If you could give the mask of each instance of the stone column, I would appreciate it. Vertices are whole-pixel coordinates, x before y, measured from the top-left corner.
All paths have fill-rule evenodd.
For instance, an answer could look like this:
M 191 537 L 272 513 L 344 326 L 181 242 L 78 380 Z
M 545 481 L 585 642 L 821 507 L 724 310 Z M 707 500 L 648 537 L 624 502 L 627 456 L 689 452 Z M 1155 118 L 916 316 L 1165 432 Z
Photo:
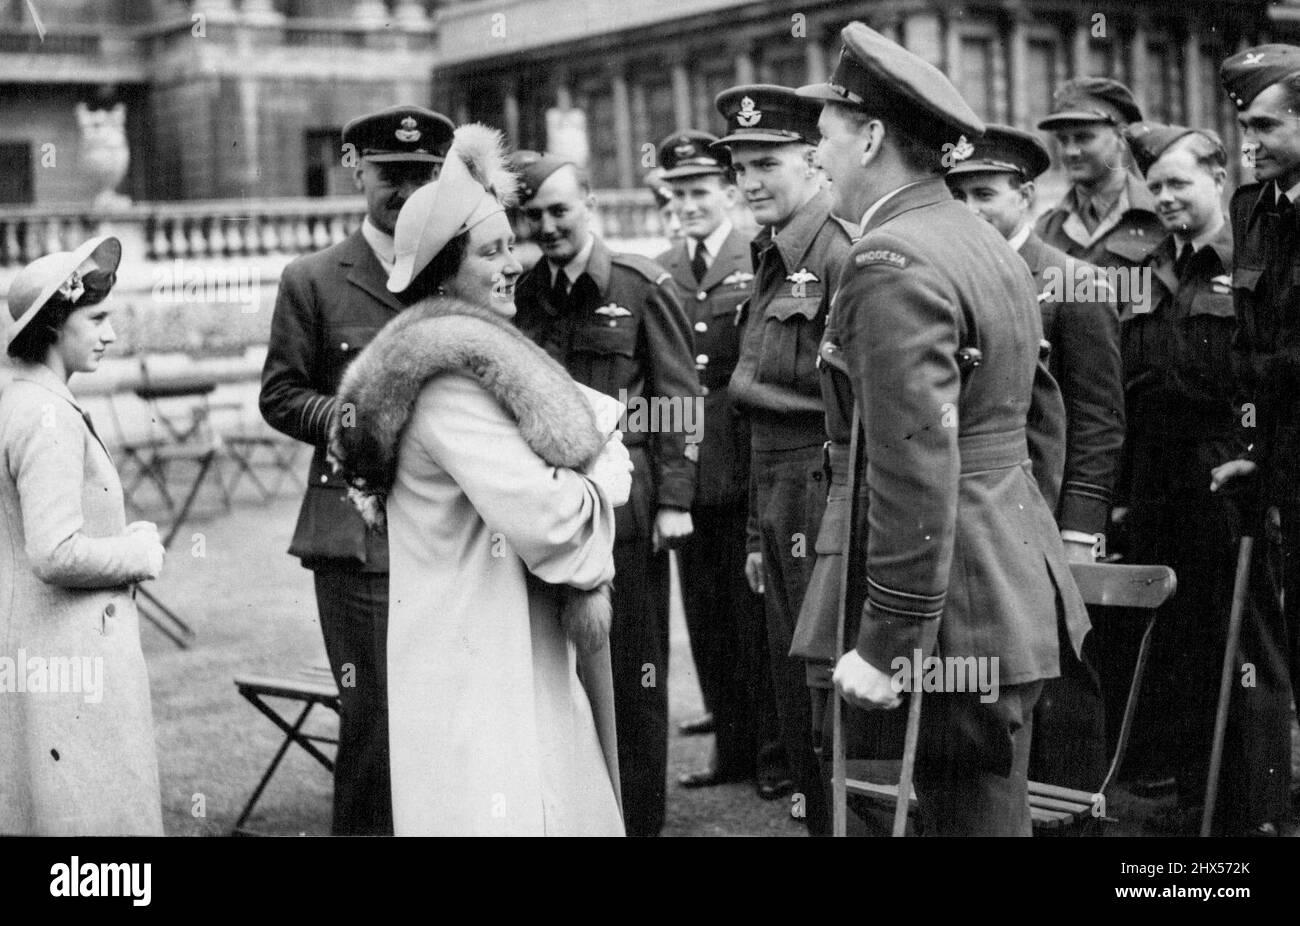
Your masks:
M 1072 61 L 1068 72 L 1075 76 L 1086 76 L 1090 74 L 1090 19 L 1082 14 L 1076 17 L 1074 32 L 1072 38 Z
M 811 83 L 818 83 L 825 82 L 828 78 L 827 55 L 824 45 L 823 30 L 819 23 L 810 23 L 807 37 L 803 40 L 805 44 L 805 54 L 806 82 Z
M 510 77 L 503 84 L 503 127 L 508 143 L 518 146 L 520 137 L 520 114 L 518 94 L 518 82 L 516 78 Z
M 748 45 L 735 50 L 734 54 L 735 66 L 735 76 L 736 84 L 749 84 L 755 82 L 755 70 L 753 60 Z
M 1028 117 L 1028 97 L 1027 93 L 1028 71 L 1028 51 L 1027 28 L 1028 12 L 1022 7 L 1017 7 L 1010 10 L 1008 44 L 1009 50 L 1008 93 L 1009 111 L 1007 117 L 1008 124 L 1016 125 L 1024 122 Z
M 634 158 L 629 94 L 622 60 L 617 60 L 610 63 L 610 77 L 616 146 L 616 159 L 618 180 L 620 188 L 629 189 L 637 186 L 634 168 Z
M 1202 125 L 1203 115 L 1203 63 L 1201 51 L 1201 34 L 1199 26 L 1194 22 L 1188 22 L 1184 46 L 1183 60 L 1184 64 L 1183 83 L 1184 90 L 1182 122 L 1190 126 Z
M 1150 116 L 1147 110 L 1148 65 L 1147 46 L 1147 27 L 1145 17 L 1138 15 L 1134 20 L 1130 33 L 1128 51 L 1130 86 L 1135 102 L 1146 118 Z
M 671 66 L 671 73 L 673 97 L 674 123 L 676 130 L 681 131 L 692 127 L 692 112 L 689 74 L 685 63 L 680 60 L 675 60 Z

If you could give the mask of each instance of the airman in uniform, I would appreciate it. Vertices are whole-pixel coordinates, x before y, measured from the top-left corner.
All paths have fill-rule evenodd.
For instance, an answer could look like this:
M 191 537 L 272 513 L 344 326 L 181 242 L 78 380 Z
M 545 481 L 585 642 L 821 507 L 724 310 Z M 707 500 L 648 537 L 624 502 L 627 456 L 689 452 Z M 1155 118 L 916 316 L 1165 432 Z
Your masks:
M 816 362 L 834 285 L 851 244 L 847 232 L 830 214 L 830 199 L 815 163 L 817 103 L 800 98 L 793 89 L 771 85 L 747 85 L 724 90 L 715 104 L 727 121 L 728 134 L 716 144 L 728 147 L 740 190 L 763 229 L 751 244 L 755 277 L 749 299 L 740 312 L 742 335 L 739 359 L 730 381 L 730 393 L 751 425 L 750 520 L 746 569 L 751 586 L 764 594 L 768 649 L 779 725 L 789 767 L 800 795 L 794 806 L 812 834 L 829 833 L 828 809 L 813 748 L 811 706 L 802 659 L 790 655 L 795 625 L 815 559 L 813 547 L 825 503 L 826 485 L 821 456 L 826 433 Z
M 1124 125 L 1143 119 L 1128 87 L 1110 78 L 1082 77 L 1066 82 L 1055 94 L 1053 112 L 1038 123 L 1037 128 L 1052 132 L 1060 149 L 1065 168 L 1072 185 L 1060 203 L 1039 218 L 1035 230 L 1045 242 L 1071 256 L 1101 267 L 1137 267 L 1164 235 L 1150 196 L 1138 178 L 1127 166 L 1127 149 L 1121 134 Z
M 838 692 L 862 710 L 898 707 L 894 678 L 911 680 L 917 659 L 934 653 L 999 668 L 997 692 L 925 690 L 914 784 L 926 833 L 937 835 L 1030 835 L 1027 771 L 1035 705 L 1044 680 L 1059 674 L 1058 621 L 1063 621 L 1078 655 L 1088 623 L 1052 512 L 1034 477 L 1027 423 L 1039 398 L 1053 405 L 1047 417 L 1063 416 L 1059 390 L 1036 391 L 1042 326 L 1031 275 L 1000 234 L 952 198 L 941 174 L 974 151 L 969 140 L 985 128 L 941 71 L 856 21 L 841 31 L 844 46 L 830 82 L 800 91 L 823 102 L 819 160 L 832 182 L 837 216 L 858 218 L 860 233 L 840 280 L 828 340 L 839 357 L 862 431 L 862 464 L 845 487 L 850 497 L 865 480 L 868 532 L 849 564 L 849 586 L 863 589 L 864 604 L 851 603 L 853 648 L 839 658 L 833 678 Z
M 729 396 L 728 383 L 739 356 L 740 332 L 735 319 L 741 302 L 748 297 L 753 276 L 748 236 L 736 229 L 730 217 L 739 202 L 726 149 L 711 146 L 718 138 L 708 133 L 691 130 L 672 134 L 659 145 L 659 160 L 674 212 L 683 227 L 684 237 L 656 259 L 674 277 L 693 327 L 696 360 L 704 401 L 704 434 L 700 446 L 692 537 L 677 551 L 683 603 L 700 685 L 715 731 L 715 752 L 709 767 L 681 775 L 678 782 L 687 788 L 758 777 L 760 794 L 773 797 L 778 787 L 791 788 L 783 762 L 774 768 L 772 751 L 762 751 L 761 735 L 777 740 L 761 600 L 749 587 L 744 574 L 749 473 L 749 427 Z
M 636 255 L 614 253 L 590 230 L 594 203 L 585 175 L 573 164 L 550 154 L 518 151 L 512 160 L 520 174 L 522 211 L 544 258 L 516 284 L 517 325 L 583 384 L 625 402 L 629 407 L 624 439 L 635 467 L 630 501 L 617 510 L 611 647 L 621 786 L 628 835 L 653 836 L 660 832 L 664 819 L 667 755 L 669 619 L 669 549 L 691 536 L 700 422 L 695 414 L 700 391 L 691 327 L 670 275 L 654 261 Z
M 1295 308 L 1300 302 L 1300 222 L 1296 207 L 1300 192 L 1300 47 L 1269 43 L 1244 50 L 1223 61 L 1220 80 L 1236 106 L 1245 149 L 1254 168 L 1255 182 L 1239 187 L 1230 201 L 1229 218 L 1234 242 L 1232 285 L 1237 327 L 1234 342 L 1234 364 L 1239 377 L 1249 445 L 1242 458 L 1215 468 L 1215 487 L 1249 475 L 1246 516 L 1252 520 L 1259 538 L 1250 585 L 1282 589 L 1283 604 L 1267 599 L 1256 680 L 1258 688 L 1272 691 L 1281 702 L 1300 689 L 1300 623 L 1294 609 L 1300 598 L 1300 425 L 1300 331 Z M 1258 787 L 1255 827 L 1276 833 L 1288 807 L 1289 771 L 1285 712 L 1264 712 L 1254 719 L 1269 741 L 1257 757 L 1260 767 L 1272 770 L 1265 787 Z M 1276 542 L 1281 556 L 1268 555 Z
M 1136 162 L 1144 174 L 1168 233 L 1145 262 L 1154 280 L 1151 300 L 1125 308 L 1123 330 L 1126 388 L 1130 423 L 1120 501 L 1126 507 L 1131 561 L 1170 565 L 1179 577 L 1176 593 L 1162 608 L 1153 641 L 1143 699 L 1161 717 L 1155 746 L 1169 754 L 1177 787 L 1177 806 L 1153 819 L 1154 828 L 1169 833 L 1195 834 L 1200 824 L 1218 690 L 1211 680 L 1221 671 L 1236 560 L 1240 518 L 1230 499 L 1211 491 L 1208 473 L 1238 456 L 1247 448 L 1232 367 L 1231 344 L 1236 325 L 1231 289 L 1232 232 L 1221 208 L 1227 158 L 1218 136 L 1182 126 L 1136 122 L 1125 131 Z M 1243 685 L 1233 691 L 1218 807 L 1220 832 L 1235 833 L 1249 827 L 1256 793 L 1267 793 L 1266 771 L 1247 762 L 1261 736 L 1255 712 L 1268 709 L 1269 689 Z M 1254 599 L 1273 594 L 1266 583 L 1252 590 L 1244 620 L 1240 662 L 1254 662 L 1261 626 Z
M 393 230 L 399 210 L 414 190 L 436 177 L 452 139 L 453 124 L 442 114 L 405 104 L 355 119 L 343 127 L 343 157 L 355 160 L 355 181 L 367 200 L 367 214 L 359 230 L 331 248 L 293 260 L 282 272 L 259 396 L 262 414 L 272 427 L 314 447 L 307 488 L 289 551 L 313 571 L 321 628 L 341 702 L 338 755 L 336 759 L 332 833 L 339 835 L 392 834 L 385 670 L 388 599 L 388 550 L 384 535 L 369 531 L 347 496 L 347 484 L 326 461 L 326 445 L 331 423 L 339 411 L 335 392 L 346 366 L 403 307 L 385 286 L 394 260 Z
M 954 163 L 946 179 L 955 196 L 996 228 L 1027 263 L 1033 276 L 1048 350 L 1048 369 L 1060 386 L 1066 409 L 1066 458 L 1063 489 L 1055 512 L 1070 561 L 1093 562 L 1107 527 L 1124 438 L 1124 398 L 1119 336 L 1119 313 L 1112 292 L 1097 275 L 1096 268 L 1045 243 L 1033 230 L 1031 219 L 1035 180 L 1051 166 L 1048 151 L 1034 135 L 1008 126 L 988 125 L 969 158 Z M 1100 681 L 1094 668 L 1073 658 L 1068 647 L 1062 647 L 1062 677 L 1047 681 L 1035 712 L 1035 732 L 1030 765 L 1032 780 L 1081 789 L 1095 789 L 1103 781 L 1107 766 L 1105 719 Z M 1098 281 L 1085 287 L 1077 285 L 1085 273 Z

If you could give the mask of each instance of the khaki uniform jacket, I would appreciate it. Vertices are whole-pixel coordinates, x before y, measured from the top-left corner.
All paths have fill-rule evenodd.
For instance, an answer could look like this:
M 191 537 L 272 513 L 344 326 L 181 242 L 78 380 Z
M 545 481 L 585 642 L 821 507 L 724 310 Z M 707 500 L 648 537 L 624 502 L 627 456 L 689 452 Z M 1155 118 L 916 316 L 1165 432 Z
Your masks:
M 1094 534 L 1106 532 L 1124 437 L 1125 421 L 1118 306 L 1109 297 L 1086 303 L 1073 300 L 1075 275 L 1094 269 L 1047 244 L 1033 232 L 1018 251 L 1034 276 L 1044 335 L 1049 345 L 1048 368 L 1060 387 L 1066 410 L 1067 433 L 1064 483 L 1056 514 L 1060 528 Z
M 756 450 L 794 449 L 825 443 L 824 414 L 816 362 L 836 280 L 843 267 L 851 244 L 848 234 L 830 214 L 830 195 L 823 190 L 797 210 L 785 227 L 776 234 L 767 226 L 751 244 L 755 276 L 750 300 L 742 312 L 743 337 L 740 360 L 731 379 L 731 392 L 738 406 L 751 419 L 753 444 Z
M 699 448 L 696 506 L 714 506 L 744 503 L 748 494 L 750 439 L 746 420 L 737 410 L 728 386 L 740 354 L 739 306 L 749 295 L 753 276 L 749 239 L 733 228 L 701 280 L 696 281 L 685 241 L 680 241 L 656 259 L 672 276 L 677 286 L 693 332 L 696 367 L 704 400 L 704 433 Z
M 1101 267 L 1137 267 L 1164 237 L 1165 232 L 1155 212 L 1154 200 L 1139 178 L 1129 172 L 1126 177 L 1127 208 L 1118 214 L 1114 209 L 1090 234 L 1075 210 L 1073 190 L 1069 190 L 1059 204 L 1041 216 L 1035 226 L 1035 232 L 1049 245 L 1071 256 Z
M 868 517 L 866 556 L 850 570 L 865 572 L 866 599 L 858 633 L 857 652 L 879 670 L 892 673 L 894 658 L 937 648 L 940 656 L 998 657 L 1001 684 L 1021 684 L 1059 674 L 1058 608 L 1077 650 L 1090 624 L 1073 581 L 1055 520 L 1033 477 L 1026 427 L 1034 397 L 1042 329 L 1033 282 L 1025 264 L 994 229 L 954 200 L 941 178 L 908 185 L 883 204 L 853 248 L 835 299 L 843 356 L 863 426 Z M 977 348 L 982 363 L 964 374 L 959 368 L 958 350 Z
M 347 566 L 371 573 L 388 571 L 387 543 L 382 532 L 369 531 L 346 495 L 347 485 L 326 461 L 325 450 L 330 424 L 337 405 L 335 394 L 344 370 L 382 327 L 402 310 L 402 305 L 386 288 L 387 274 L 359 230 L 326 250 L 299 258 L 285 267 L 281 278 L 263 373 L 259 407 L 270 426 L 315 448 L 308 477 L 308 484 L 289 552 L 301 558 L 307 568 Z

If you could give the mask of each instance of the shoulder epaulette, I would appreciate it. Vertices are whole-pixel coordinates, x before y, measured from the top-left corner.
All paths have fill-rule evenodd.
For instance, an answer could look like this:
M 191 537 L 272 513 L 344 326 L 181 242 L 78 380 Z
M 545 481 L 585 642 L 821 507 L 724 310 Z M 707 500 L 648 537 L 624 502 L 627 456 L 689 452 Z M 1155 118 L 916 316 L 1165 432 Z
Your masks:
M 611 263 L 626 267 L 633 270 L 650 282 L 659 285 L 671 279 L 671 275 L 660 265 L 653 260 L 636 254 L 626 253 L 611 254 Z

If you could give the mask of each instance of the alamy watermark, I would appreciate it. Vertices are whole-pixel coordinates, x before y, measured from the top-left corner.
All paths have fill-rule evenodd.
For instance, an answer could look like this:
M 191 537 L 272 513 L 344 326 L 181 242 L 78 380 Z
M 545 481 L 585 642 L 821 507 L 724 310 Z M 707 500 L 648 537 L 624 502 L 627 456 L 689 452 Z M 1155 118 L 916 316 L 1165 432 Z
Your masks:
M 997 701 L 999 689 L 999 657 L 953 656 L 925 656 L 921 649 L 914 649 L 912 656 L 896 656 L 889 665 L 893 672 L 891 684 L 895 693 L 918 691 L 926 693 L 954 693 L 979 692 L 982 704 Z
M 1060 303 L 1064 302 L 1085 303 L 1118 301 L 1121 306 L 1128 304 L 1134 313 L 1150 312 L 1152 308 L 1152 272 L 1150 267 L 1098 267 L 1068 256 L 1064 267 L 1047 267 L 1044 272 L 1044 288 L 1038 299 Z
M 228 266 L 211 266 L 187 263 L 180 257 L 154 271 L 152 298 L 156 301 L 173 304 L 239 304 L 245 314 L 256 313 L 260 304 L 261 275 L 259 268 L 244 265 Z
M 687 444 L 697 444 L 703 439 L 704 417 L 704 399 L 699 396 L 647 397 L 643 396 L 629 397 L 627 389 L 620 389 L 617 400 L 624 405 L 624 411 L 619 420 L 619 429 L 625 433 L 683 433 Z
M 29 656 L 25 649 L 19 648 L 16 656 L 0 655 L 0 695 L 15 693 L 81 693 L 86 703 L 99 703 L 103 696 L 103 657 Z

